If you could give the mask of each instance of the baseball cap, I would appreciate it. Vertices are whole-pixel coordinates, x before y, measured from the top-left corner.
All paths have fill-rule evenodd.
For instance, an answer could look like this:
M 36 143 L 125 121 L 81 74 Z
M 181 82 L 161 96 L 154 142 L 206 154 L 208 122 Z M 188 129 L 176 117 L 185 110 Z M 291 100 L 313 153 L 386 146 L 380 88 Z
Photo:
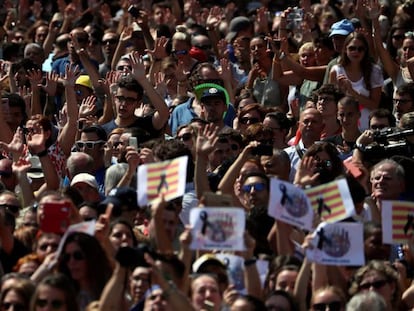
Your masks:
M 139 208 L 137 201 L 137 193 L 135 189 L 131 187 L 118 187 L 111 190 L 105 200 L 102 201 L 99 205 L 99 212 L 105 212 L 106 204 L 112 203 L 114 207 L 112 212 L 113 216 L 120 216 L 123 211 L 126 210 L 130 211 L 134 210 L 138 210 Z M 127 207 L 127 209 L 123 209 L 123 207 Z
M 354 31 L 354 27 L 350 20 L 344 19 L 335 23 L 331 26 L 331 31 L 329 35 L 329 37 L 331 37 L 335 35 L 338 35 L 347 36 Z
M 90 77 L 87 75 L 80 75 L 76 81 L 75 84 L 77 85 L 81 85 L 86 87 L 92 90 L 93 90 L 93 88 Z
M 226 269 L 226 265 L 212 253 L 207 253 L 198 258 L 193 264 L 192 267 L 193 273 L 201 273 L 203 272 L 202 269 L 206 264 L 210 264 L 217 265 L 225 269 Z
M 211 98 L 218 98 L 222 99 L 226 104 L 226 97 L 224 92 L 217 88 L 214 87 L 204 90 L 201 96 L 200 101 L 203 102 Z
M 230 42 L 235 38 L 240 31 L 245 30 L 251 27 L 251 23 L 249 19 L 247 17 L 243 16 L 239 16 L 232 19 L 229 26 L 227 36 L 226 34 L 226 39 L 229 43 Z
M 94 176 L 88 173 L 80 173 L 76 175 L 75 175 L 72 180 L 70 185 L 73 186 L 77 184 L 78 183 L 85 183 L 94 188 L 98 191 L 99 187 L 96 180 Z

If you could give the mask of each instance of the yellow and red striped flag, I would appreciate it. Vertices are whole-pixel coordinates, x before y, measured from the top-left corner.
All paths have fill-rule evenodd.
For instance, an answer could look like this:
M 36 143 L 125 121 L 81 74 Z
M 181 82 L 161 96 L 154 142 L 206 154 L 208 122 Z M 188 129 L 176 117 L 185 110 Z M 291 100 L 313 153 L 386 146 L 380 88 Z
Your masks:
M 414 202 L 402 201 L 382 201 L 381 204 L 382 228 L 383 230 L 383 243 L 388 244 L 402 244 L 407 242 L 414 232 Z
M 162 194 L 167 202 L 183 195 L 185 191 L 186 176 L 188 157 L 184 156 L 170 160 L 142 165 L 138 167 L 137 191 L 138 203 L 141 207 L 147 205 Z
M 354 213 L 354 206 L 346 179 L 340 179 L 308 189 L 304 190 L 311 202 L 314 213 L 320 216 L 321 220 L 330 223 L 337 222 L 353 215 Z

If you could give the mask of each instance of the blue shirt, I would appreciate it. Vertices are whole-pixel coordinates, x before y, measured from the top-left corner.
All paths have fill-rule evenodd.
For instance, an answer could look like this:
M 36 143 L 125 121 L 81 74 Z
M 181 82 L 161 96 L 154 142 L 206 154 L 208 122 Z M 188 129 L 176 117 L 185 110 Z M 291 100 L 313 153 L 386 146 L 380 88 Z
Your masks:
M 199 117 L 195 112 L 192 106 L 194 99 L 195 98 L 191 98 L 184 103 L 177 106 L 173 111 L 170 117 L 169 122 L 170 128 L 173 136 L 175 136 L 177 131 L 180 126 L 185 125 L 190 123 L 193 118 L 197 118 Z M 232 104 L 228 104 L 228 109 L 225 115 L 224 119 L 224 123 L 229 127 L 233 127 L 233 121 L 236 115 L 235 109 Z

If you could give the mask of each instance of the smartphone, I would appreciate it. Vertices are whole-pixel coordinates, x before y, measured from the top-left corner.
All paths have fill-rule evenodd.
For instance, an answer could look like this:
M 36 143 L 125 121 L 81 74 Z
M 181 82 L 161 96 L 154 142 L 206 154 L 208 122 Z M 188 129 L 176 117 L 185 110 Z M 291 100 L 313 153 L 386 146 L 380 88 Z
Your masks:
M 134 147 L 135 150 L 138 150 L 138 145 L 137 138 L 135 137 L 129 137 L 129 144 L 128 142 L 129 146 L 130 146 Z
M 271 145 L 263 144 L 259 144 L 259 145 L 255 147 L 252 149 L 252 153 L 253 155 L 257 155 L 262 156 L 262 155 L 271 156 L 273 155 L 273 146 Z
M 69 202 L 62 201 L 64 202 L 55 202 L 45 203 L 42 205 L 43 211 L 41 214 L 39 227 L 41 231 L 59 234 L 63 234 L 67 229 L 70 225 L 70 209 L 71 207 Z
M 353 177 L 357 179 L 358 178 L 362 175 L 362 172 L 360 168 L 355 165 L 352 161 L 352 157 L 349 157 L 343 161 L 343 163 L 346 169 L 350 172 Z
M 205 206 L 224 207 L 229 207 L 233 206 L 233 203 L 232 196 L 227 194 L 219 194 L 211 192 L 204 192 L 203 195 L 205 202 Z
M 128 12 L 132 17 L 137 18 L 139 17 L 139 10 L 135 5 L 131 5 L 128 9 Z
M 78 122 L 78 130 L 83 130 L 85 125 L 85 122 L 82 120 L 78 120 L 77 124 Z

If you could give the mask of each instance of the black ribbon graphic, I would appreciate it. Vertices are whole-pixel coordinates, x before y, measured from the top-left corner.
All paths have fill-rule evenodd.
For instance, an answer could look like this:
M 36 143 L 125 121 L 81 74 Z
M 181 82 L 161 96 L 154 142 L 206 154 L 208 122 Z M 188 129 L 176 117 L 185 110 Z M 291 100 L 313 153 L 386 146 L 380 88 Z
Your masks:
M 164 173 L 162 173 L 160 177 L 160 179 L 161 179 L 157 189 L 157 191 L 159 194 L 161 190 L 164 186 L 165 187 L 167 191 L 168 189 L 168 184 L 166 178 L 166 174 Z
M 280 204 L 284 206 L 286 203 L 287 200 L 291 206 L 292 204 L 293 206 L 293 201 L 291 197 L 288 195 L 286 186 L 283 184 L 279 184 L 279 188 L 282 193 L 282 198 L 281 196 Z
M 329 245 L 329 247 L 332 243 L 332 241 L 326 237 L 324 233 L 324 229 L 322 227 L 317 233 L 319 237 L 319 240 L 317 246 L 318 249 L 322 250 L 323 246 L 325 243 Z
M 409 230 L 410 229 L 414 229 L 414 216 L 411 214 L 407 214 L 407 221 L 404 227 L 404 231 L 405 235 L 407 235 Z
M 202 211 L 199 216 L 203 224 L 202 223 L 201 234 L 204 235 L 205 235 L 207 228 L 209 225 L 208 216 L 207 212 L 203 211 Z
M 325 211 L 327 211 L 328 214 L 331 214 L 331 210 L 330 207 L 325 204 L 323 196 L 319 196 L 317 200 L 318 205 L 317 212 L 319 216 L 322 216 L 322 213 Z

